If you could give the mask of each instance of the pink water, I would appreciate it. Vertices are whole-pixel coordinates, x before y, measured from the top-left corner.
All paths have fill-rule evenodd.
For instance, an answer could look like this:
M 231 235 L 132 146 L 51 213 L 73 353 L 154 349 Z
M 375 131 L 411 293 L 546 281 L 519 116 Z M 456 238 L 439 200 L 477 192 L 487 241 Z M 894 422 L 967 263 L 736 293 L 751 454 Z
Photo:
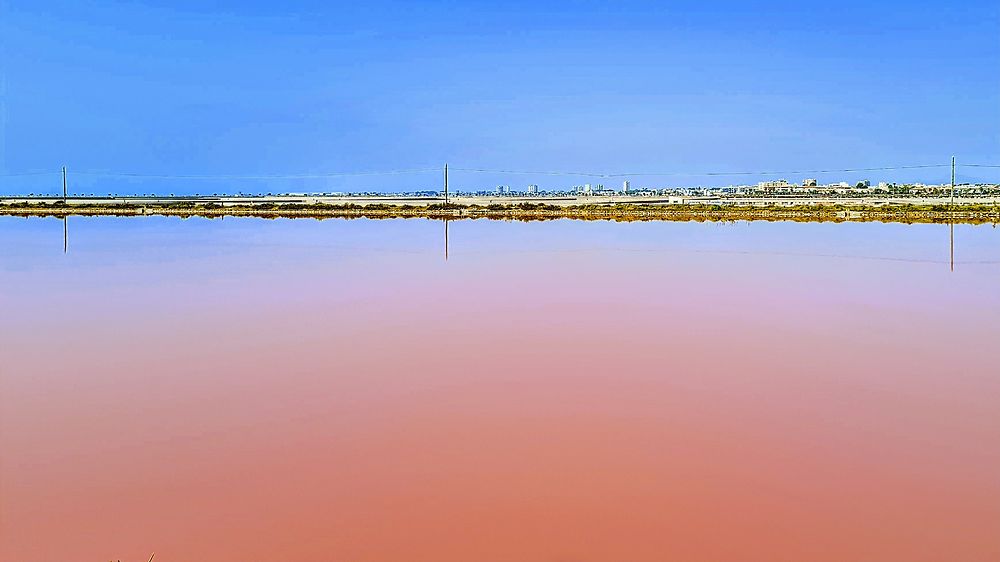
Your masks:
M 69 219 L 69 253 L 63 254 L 61 221 L 1 218 L 0 237 L 0 558 L 3 562 L 139 560 L 174 561 L 328 560 L 370 562 L 798 561 L 996 561 L 1000 557 L 1000 233 L 991 226 L 955 226 L 955 264 L 952 272 L 948 227 L 868 224 L 522 223 L 471 221 L 450 223 L 449 260 L 444 260 L 443 223 L 426 221 L 306 221 L 135 219 Z

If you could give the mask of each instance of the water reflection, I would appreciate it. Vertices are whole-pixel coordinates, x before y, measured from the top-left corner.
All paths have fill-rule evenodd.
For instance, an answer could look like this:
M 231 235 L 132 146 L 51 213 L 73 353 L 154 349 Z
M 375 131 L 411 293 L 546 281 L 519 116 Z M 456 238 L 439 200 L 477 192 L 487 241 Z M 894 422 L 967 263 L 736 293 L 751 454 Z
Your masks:
M 426 221 L 317 221 L 74 218 L 74 254 L 65 259 L 52 249 L 55 220 L 2 220 L 0 370 L 0 561 L 85 560 L 180 560 L 524 561 L 915 560 L 993 561 L 1000 552 L 1000 412 L 1000 383 L 992 350 L 1000 336 L 999 239 L 993 228 L 957 226 L 963 266 L 949 272 L 940 225 L 648 224 L 461 222 L 459 248 L 451 255 L 449 225 Z
M 817 257 L 870 260 L 884 260 L 893 261 L 897 260 L 908 261 L 915 263 L 940 263 L 936 260 L 930 259 L 915 259 L 897 258 L 889 256 L 879 256 L 861 255 L 837 253 L 818 254 L 814 253 L 787 253 L 781 254 L 773 252 L 762 252 L 771 255 L 798 255 L 804 257 Z M 954 223 L 949 223 L 949 271 L 955 271 L 955 256 Z M 450 218 L 441 219 L 444 225 L 443 249 L 445 261 L 449 260 L 449 230 Z M 63 252 L 68 254 L 68 217 L 63 217 Z M 734 225 L 738 222 L 709 223 L 717 226 Z M 744 253 L 763 253 L 761 252 L 740 252 Z M 975 263 L 995 263 L 979 261 Z M 730 253 L 723 250 L 718 250 L 723 253 Z M 220 220 L 225 220 L 222 216 Z

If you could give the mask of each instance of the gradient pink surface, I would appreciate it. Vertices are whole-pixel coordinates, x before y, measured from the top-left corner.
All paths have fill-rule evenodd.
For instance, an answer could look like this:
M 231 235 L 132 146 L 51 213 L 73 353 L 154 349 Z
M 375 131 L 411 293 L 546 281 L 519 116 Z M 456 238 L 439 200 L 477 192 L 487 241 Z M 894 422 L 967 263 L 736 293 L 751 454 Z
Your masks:
M 5 222 L 0 335 L 0 558 L 5 562 L 104 560 L 208 561 L 295 560 L 468 562 L 547 561 L 990 561 L 1000 559 L 1000 250 L 1000 234 L 988 227 L 957 227 L 961 259 L 952 273 L 947 262 L 947 226 L 755 224 L 725 231 L 711 224 L 453 222 L 449 261 L 437 243 L 442 224 L 425 221 L 133 222 L 79 219 L 67 256 L 38 241 L 61 227 L 57 222 Z

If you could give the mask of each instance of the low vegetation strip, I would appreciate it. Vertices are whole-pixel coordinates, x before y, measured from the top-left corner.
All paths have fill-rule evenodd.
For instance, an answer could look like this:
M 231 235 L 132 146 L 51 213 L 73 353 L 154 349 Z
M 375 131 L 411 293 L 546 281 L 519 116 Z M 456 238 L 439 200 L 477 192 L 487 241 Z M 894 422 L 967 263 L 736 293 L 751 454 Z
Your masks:
M 147 204 L 133 202 L 76 205 L 58 202 L 54 203 L 11 203 L 0 205 L 0 215 L 52 217 L 81 216 L 169 216 L 217 218 L 227 216 L 239 216 L 269 218 L 360 218 L 377 219 L 400 218 L 424 218 L 445 220 L 486 219 L 529 221 L 563 219 L 627 221 L 765 221 L 943 223 L 994 224 L 1000 222 L 1000 205 L 964 205 L 952 207 L 945 205 L 884 205 L 874 206 L 840 205 L 765 206 L 703 205 L 688 204 L 640 205 L 632 204 L 563 206 L 527 203 L 512 205 L 493 204 L 488 206 L 443 204 L 428 205 L 354 204 L 325 204 L 273 203 L 222 205 L 215 203 L 186 202 Z

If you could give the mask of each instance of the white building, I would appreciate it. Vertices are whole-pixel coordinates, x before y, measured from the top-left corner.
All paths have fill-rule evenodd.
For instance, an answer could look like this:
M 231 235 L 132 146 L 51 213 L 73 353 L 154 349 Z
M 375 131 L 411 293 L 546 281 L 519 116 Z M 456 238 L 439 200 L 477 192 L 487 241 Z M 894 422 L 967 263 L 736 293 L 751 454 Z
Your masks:
M 624 180 L 622 186 L 622 190 L 623 194 L 628 192 L 630 187 L 630 183 L 629 180 Z
M 764 190 L 770 190 L 788 188 L 792 186 L 784 179 L 780 179 L 775 181 L 763 181 L 758 183 L 758 188 Z

